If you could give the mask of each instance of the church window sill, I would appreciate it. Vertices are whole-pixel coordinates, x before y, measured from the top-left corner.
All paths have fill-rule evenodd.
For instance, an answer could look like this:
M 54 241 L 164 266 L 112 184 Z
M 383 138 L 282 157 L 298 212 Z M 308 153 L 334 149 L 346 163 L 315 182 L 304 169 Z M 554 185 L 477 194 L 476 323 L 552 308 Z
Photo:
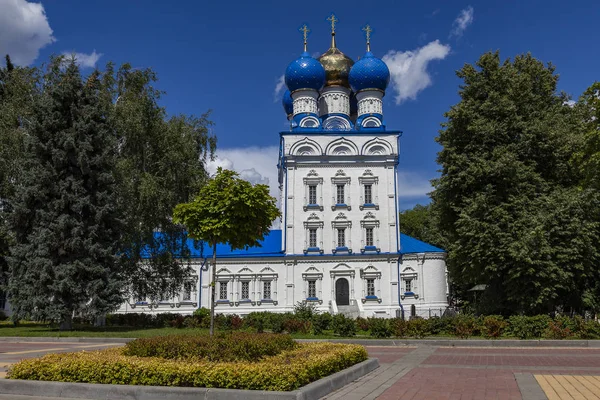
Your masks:
M 324 252 L 323 250 L 318 247 L 310 247 L 304 250 L 304 254 L 312 253 L 316 253 L 323 254 Z
M 382 301 L 382 299 L 377 297 L 378 296 L 367 296 L 361 300 L 364 305 L 367 302 L 374 302 L 381 303 Z
M 303 207 L 304 212 L 305 211 L 312 210 L 316 210 L 323 211 L 324 207 L 320 205 L 316 204 L 308 204 Z
M 333 204 L 331 208 L 332 210 L 333 211 L 341 209 L 345 209 L 349 211 L 351 210 L 351 206 L 347 204 L 343 203 L 338 203 L 334 205 Z
M 413 292 L 403 292 L 405 293 L 400 296 L 402 300 L 403 300 L 407 298 L 411 298 L 418 299 L 419 297 L 419 295 Z
M 307 299 L 306 297 L 305 303 L 315 303 L 322 304 L 323 302 L 322 300 L 316 297 L 308 297 Z
M 362 250 L 361 248 L 361 253 L 363 254 L 367 252 L 369 253 L 372 252 L 380 253 L 380 248 L 378 248 L 375 246 L 365 246 Z
M 379 206 L 378 204 L 370 203 L 367 203 L 360 205 L 359 208 L 361 211 L 365 209 L 372 209 L 379 210 Z
M 352 253 L 352 250 L 350 248 L 346 247 L 337 247 L 331 251 L 333 252 L 331 253 L 335 254 L 339 253 L 350 254 Z

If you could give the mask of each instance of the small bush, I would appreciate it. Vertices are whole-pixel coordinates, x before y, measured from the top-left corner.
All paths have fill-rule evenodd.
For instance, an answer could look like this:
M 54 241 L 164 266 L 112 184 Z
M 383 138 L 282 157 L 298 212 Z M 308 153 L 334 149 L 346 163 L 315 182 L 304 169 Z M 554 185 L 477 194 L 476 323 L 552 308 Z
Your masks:
M 332 318 L 331 314 L 327 313 L 317 314 L 313 315 L 311 322 L 312 322 L 313 335 L 320 335 L 324 333 L 324 331 L 330 329 Z
M 123 355 L 145 357 L 157 357 L 180 360 L 188 359 L 193 360 L 222 361 L 228 362 L 239 361 L 255 362 L 267 356 L 274 356 L 285 350 L 291 350 L 297 346 L 296 342 L 288 335 L 241 333 L 233 333 L 231 334 L 219 334 L 213 337 L 205 336 L 164 336 L 148 338 L 142 338 L 129 342 L 125 347 Z
M 390 324 L 393 331 L 394 336 L 404 338 L 402 337 L 407 337 L 409 334 L 409 321 L 407 321 L 401 318 L 395 318 L 391 320 Z
M 502 335 L 508 324 L 501 315 L 491 315 L 483 318 L 482 324 L 484 325 L 482 330 L 483 334 L 486 338 L 495 339 L 499 338 Z
M 290 318 L 284 321 L 284 329 L 289 333 L 298 333 L 305 334 L 309 333 L 312 327 L 311 321 L 303 320 L 295 318 Z
M 2 312 L 0 309 L 0 321 L 4 321 L 8 319 L 7 315 L 6 315 L 3 310 Z
M 392 328 L 388 319 L 380 318 L 372 318 L 369 323 L 370 327 L 370 335 L 377 338 L 387 338 L 393 335 L 394 332 Z
M 244 323 L 247 327 L 256 329 L 257 333 L 261 333 L 264 332 L 265 327 L 269 325 L 269 312 L 250 312 L 244 319 Z
M 454 334 L 454 317 L 442 317 L 434 316 L 429 319 L 429 327 L 432 334 L 437 335 L 439 334 L 444 335 L 450 335 Z
M 196 309 L 193 313 L 193 317 L 197 320 L 198 324 L 202 324 L 204 322 L 210 324 L 210 310 L 204 307 L 203 307 Z
M 412 318 L 408 323 L 408 331 L 410 335 L 416 338 L 422 338 L 430 334 L 429 322 L 422 318 Z
M 52 354 L 47 355 L 41 358 L 24 360 L 12 366 L 7 378 L 15 379 L 112 384 L 194 387 L 214 387 L 236 389 L 282 391 L 290 391 L 363 361 L 368 357 L 364 346 L 327 343 L 308 343 L 257 362 L 252 363 L 244 362 L 226 363 L 198 362 L 132 357 L 123 354 L 123 348 L 119 348 L 88 352 Z
M 554 320 L 550 320 L 546 329 L 544 333 L 544 338 L 551 339 L 561 340 L 566 338 L 572 335 L 571 324 L 572 323 L 571 319 L 567 317 L 557 316 Z
M 362 317 L 357 317 L 356 320 L 356 324 L 358 329 L 362 331 L 369 331 L 370 327 L 369 322 L 369 320 Z
M 336 314 L 332 320 L 332 328 L 335 334 L 345 337 L 355 336 L 356 332 L 356 325 L 353 319 L 349 318 L 342 314 Z
M 268 319 L 269 323 L 268 327 L 272 330 L 273 333 L 283 333 L 286 329 L 286 324 L 287 320 L 292 319 L 294 315 L 291 313 L 269 313 Z
M 600 325 L 597 321 L 591 320 L 586 320 L 579 316 L 578 316 L 573 319 L 573 323 L 575 326 L 574 332 L 577 337 L 581 339 L 600 339 Z
M 298 302 L 294 307 L 294 317 L 301 320 L 306 321 L 311 321 L 314 315 L 320 314 L 318 310 L 317 311 L 317 306 L 313 303 L 302 302 Z
M 454 318 L 454 334 L 461 338 L 466 339 L 474 335 L 477 331 L 478 327 L 477 320 L 474 316 L 466 314 L 460 314 Z
M 508 335 L 514 336 L 520 339 L 541 338 L 547 328 L 549 323 L 552 319 L 548 316 L 544 315 L 532 316 L 534 317 L 522 316 L 511 316 L 508 320 L 509 325 L 507 331 Z

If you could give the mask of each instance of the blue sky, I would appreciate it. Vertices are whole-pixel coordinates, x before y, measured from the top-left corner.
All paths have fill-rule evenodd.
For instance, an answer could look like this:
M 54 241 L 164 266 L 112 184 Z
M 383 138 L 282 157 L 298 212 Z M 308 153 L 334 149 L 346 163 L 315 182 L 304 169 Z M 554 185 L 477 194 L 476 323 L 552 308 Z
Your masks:
M 23 0 L 0 0 L 0 53 L 10 52 L 20 64 L 38 65 L 54 53 L 77 52 L 84 67 L 102 66 L 109 60 L 119 63 L 129 62 L 135 67 L 153 67 L 160 80 L 157 86 L 168 93 L 162 101 L 169 113 L 199 114 L 213 109 L 214 132 L 218 138 L 218 164 L 235 169 L 251 181 L 269 183 L 275 188 L 278 132 L 286 129 L 286 119 L 276 92 L 277 84 L 286 67 L 302 50 L 301 24 L 307 23 L 312 31 L 309 38 L 309 53 L 321 53 L 327 50 L 331 38 L 327 16 L 334 11 L 339 19 L 336 38 L 339 49 L 355 60 L 365 52 L 362 28 L 368 22 L 373 28 L 372 49 L 376 56 L 385 58 L 393 73 L 393 87 L 385 94 L 384 111 L 388 128 L 402 130 L 400 163 L 401 209 L 428 202 L 429 180 L 437 176 L 436 154 L 440 149 L 434 141 L 445 111 L 458 101 L 456 71 L 466 63 L 474 63 L 483 52 L 499 50 L 503 59 L 526 52 L 555 65 L 560 76 L 559 88 L 577 98 L 598 76 L 600 61 L 597 39 L 600 1 L 423 1 L 419 2 L 381 1 L 308 1 L 298 2 L 252 1 L 46 0 L 36 3 Z

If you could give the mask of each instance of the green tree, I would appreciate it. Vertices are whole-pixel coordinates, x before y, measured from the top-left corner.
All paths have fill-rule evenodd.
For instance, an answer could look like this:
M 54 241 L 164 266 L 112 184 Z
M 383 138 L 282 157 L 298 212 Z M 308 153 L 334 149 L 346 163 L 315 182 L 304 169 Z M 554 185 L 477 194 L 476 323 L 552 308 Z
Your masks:
M 487 284 L 479 311 L 511 313 L 535 313 L 551 311 L 559 306 L 581 307 L 581 295 L 577 295 L 579 285 L 589 277 L 597 264 L 598 227 L 592 216 L 596 193 L 578 190 L 577 184 L 581 178 L 578 169 L 573 166 L 572 155 L 581 145 L 580 124 L 573 109 L 566 104 L 567 96 L 557 92 L 557 76 L 552 65 L 545 65 L 528 54 L 501 62 L 498 52 L 485 54 L 473 65 L 466 65 L 456 73 L 464 82 L 459 91 L 461 100 L 445 114 L 447 118 L 437 140 L 443 147 L 437 162 L 442 166 L 441 177 L 434 182 L 433 203 L 449 254 L 448 269 L 459 294 L 466 295 L 466 291 L 475 284 Z
M 190 201 L 209 178 L 205 168 L 205 161 L 214 154 L 217 139 L 208 131 L 211 124 L 208 112 L 200 117 L 179 115 L 168 117 L 165 108 L 158 104 L 163 93 L 154 87 L 157 81 L 156 74 L 150 69 L 135 69 L 126 63 L 116 70 L 112 64 L 108 64 L 103 78 L 104 98 L 110 111 L 109 119 L 119 141 L 117 171 L 119 186 L 119 204 L 124 208 L 124 238 L 129 247 L 126 269 L 130 295 L 144 297 L 154 301 L 178 291 L 188 280 L 191 272 L 189 250 L 185 245 L 185 231 L 171 220 L 173 209 L 177 204 Z
M 120 255 L 122 220 L 118 204 L 118 187 L 115 175 L 117 140 L 107 118 L 108 113 L 101 100 L 100 72 L 94 72 L 83 82 L 75 60 L 58 57 L 51 60 L 43 82 L 44 92 L 35 99 L 31 120 L 28 124 L 23 171 L 16 189 L 14 207 L 10 217 L 15 243 L 11 250 L 9 292 L 15 316 L 60 322 L 62 329 L 71 329 L 73 312 L 97 314 L 111 310 L 122 301 L 122 284 Z
M 8 270 L 7 258 L 12 240 L 7 224 L 7 219 L 12 207 L 11 199 L 14 194 L 16 184 L 19 180 L 22 162 L 25 132 L 22 125 L 30 118 L 33 102 L 30 100 L 38 94 L 36 85 L 38 77 L 37 69 L 18 67 L 13 65 L 9 56 L 6 55 L 6 67 L 0 67 L 0 291 L 6 283 Z
M 270 196 L 268 186 L 260 184 L 254 185 L 240 178 L 236 172 L 219 168 L 216 175 L 201 190 L 192 202 L 177 205 L 174 210 L 173 217 L 174 221 L 185 226 L 191 239 L 206 241 L 212 248 L 211 316 L 210 335 L 214 335 L 214 312 L 217 256 L 216 247 L 219 243 L 228 243 L 232 249 L 241 249 L 250 246 L 260 246 L 259 242 L 269 233 L 269 229 L 273 220 L 281 215 L 276 205 L 276 199 Z
M 584 179 L 583 183 L 585 187 L 592 188 L 598 190 L 600 189 L 600 82 L 594 82 L 581 96 L 575 106 L 576 110 L 580 112 L 582 122 L 584 126 L 585 134 L 585 140 L 583 148 L 577 153 L 575 158 L 578 166 L 580 167 Z
M 443 248 L 443 237 L 440 233 L 437 224 L 437 217 L 434 210 L 431 205 L 424 205 L 417 204 L 411 209 L 400 212 L 400 231 L 405 234 L 435 246 Z

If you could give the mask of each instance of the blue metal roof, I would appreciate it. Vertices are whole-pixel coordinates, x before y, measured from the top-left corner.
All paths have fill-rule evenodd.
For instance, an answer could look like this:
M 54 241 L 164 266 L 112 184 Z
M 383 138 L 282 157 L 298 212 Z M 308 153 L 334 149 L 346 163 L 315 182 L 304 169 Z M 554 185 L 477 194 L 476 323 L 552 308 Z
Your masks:
M 424 242 L 416 239 L 412 237 L 401 233 L 400 236 L 401 249 L 400 253 L 403 254 L 417 253 L 436 252 L 445 252 L 444 250 Z

